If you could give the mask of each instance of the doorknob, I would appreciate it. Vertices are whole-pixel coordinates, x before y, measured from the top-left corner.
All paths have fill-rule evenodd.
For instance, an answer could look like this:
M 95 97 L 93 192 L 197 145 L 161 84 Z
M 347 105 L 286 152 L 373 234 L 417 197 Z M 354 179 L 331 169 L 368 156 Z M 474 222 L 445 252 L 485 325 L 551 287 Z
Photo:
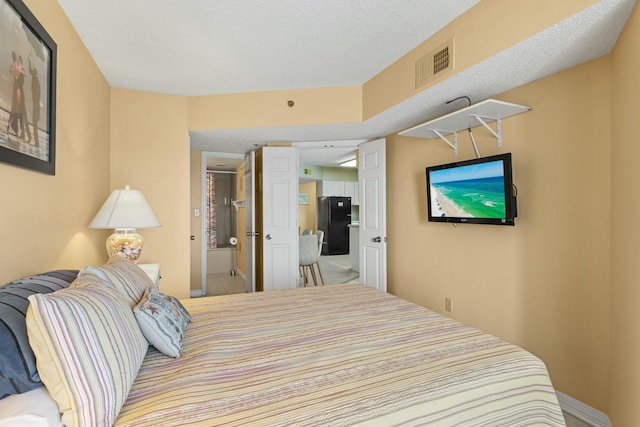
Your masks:
M 272 238 L 271 234 L 267 234 L 265 237 L 266 240 L 271 240 Z
M 382 240 L 380 236 L 378 236 L 371 239 L 371 241 L 376 243 L 380 243 Z

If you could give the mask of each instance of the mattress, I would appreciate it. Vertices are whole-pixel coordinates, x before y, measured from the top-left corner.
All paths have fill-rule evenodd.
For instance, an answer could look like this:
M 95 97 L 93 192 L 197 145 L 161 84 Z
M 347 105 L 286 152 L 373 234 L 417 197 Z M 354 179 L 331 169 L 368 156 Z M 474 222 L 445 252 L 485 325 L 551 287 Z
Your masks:
M 186 329 L 184 351 L 178 359 L 170 358 L 150 348 L 115 426 L 235 425 L 261 426 L 282 425 L 380 425 L 479 426 L 564 425 L 564 420 L 544 362 L 523 349 L 412 303 L 362 285 L 334 285 L 319 287 L 183 300 L 194 321 Z

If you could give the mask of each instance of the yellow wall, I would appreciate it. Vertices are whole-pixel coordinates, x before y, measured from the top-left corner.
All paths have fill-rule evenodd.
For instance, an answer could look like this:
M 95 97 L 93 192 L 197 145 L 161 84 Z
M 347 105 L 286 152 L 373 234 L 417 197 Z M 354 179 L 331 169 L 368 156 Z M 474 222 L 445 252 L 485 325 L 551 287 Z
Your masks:
M 2 199 L 0 211 L 0 235 L 3 243 L 0 247 L 0 257 L 3 261 L 0 271 L 0 284 L 28 275 L 59 268 L 77 268 L 106 261 L 105 239 L 110 233 L 106 231 L 89 229 L 88 225 L 109 194 L 109 86 L 68 21 L 58 3 L 47 0 L 25 0 L 25 3 L 58 45 L 57 102 L 57 136 L 56 175 L 52 176 L 0 163 L 0 184 Z
M 638 221 L 640 182 L 640 146 L 638 138 L 638 123 L 640 115 L 640 81 L 638 77 L 640 73 L 640 11 L 636 7 L 621 36 L 613 53 L 612 176 L 611 180 L 612 220 L 612 278 L 611 297 L 612 319 L 611 323 L 612 339 L 610 417 L 614 426 L 640 426 L 640 339 L 638 327 L 640 323 L 640 311 L 637 306 L 640 301 L 640 270 L 638 266 L 640 258 L 640 226 Z
M 236 235 L 238 239 L 237 248 L 237 256 L 236 260 L 238 272 L 246 278 L 246 243 L 245 239 L 246 233 L 246 211 L 245 207 L 239 207 L 237 211 L 237 219 L 236 226 L 237 230 Z M 236 195 L 237 200 L 245 200 L 246 188 L 245 174 L 246 168 L 246 164 L 244 161 L 236 170 L 236 174 L 237 178 L 236 183 L 237 188 L 236 191 L 237 197 Z
M 498 99 L 530 106 L 532 111 L 503 121 L 503 149 L 497 150 L 495 140 L 481 127 L 474 131 L 482 156 L 512 151 L 514 163 L 514 183 L 518 186 L 518 215 L 515 228 L 465 224 L 457 226 L 427 222 L 425 167 L 475 157 L 467 134 L 459 134 L 460 153 L 455 159 L 451 149 L 441 141 L 394 136 L 387 139 L 387 194 L 389 267 L 388 280 L 389 292 L 443 313 L 445 297 L 453 298 L 453 317 L 524 347 L 545 361 L 557 389 L 601 410 L 606 410 L 608 405 L 610 321 L 609 294 L 610 272 L 610 212 L 608 208 L 610 189 L 610 122 L 611 57 L 605 57 L 499 95 Z
M 480 2 L 466 13 L 455 20 L 367 82 L 363 88 L 363 118 L 366 120 L 408 98 L 532 36 L 567 17 L 595 3 L 597 0 L 573 0 L 569 1 L 543 0 L 529 1 L 494 0 Z M 434 80 L 416 89 L 414 80 L 415 62 L 435 49 L 439 49 L 443 43 L 452 38 L 454 39 L 454 69 L 443 72 Z
M 200 290 L 202 285 L 202 220 L 206 212 L 202 205 L 202 152 L 194 150 L 190 152 L 190 234 L 194 238 L 190 243 L 190 257 L 191 261 L 190 268 L 190 290 Z M 197 217 L 194 214 L 194 209 L 199 209 L 201 215 Z
M 640 299 L 636 264 L 640 227 L 635 220 L 639 149 L 636 136 L 640 27 L 635 10 L 613 54 L 502 94 L 496 98 L 532 106 L 532 112 L 504 120 L 505 151 L 514 152 L 514 177 L 519 189 L 519 216 L 516 227 L 430 225 L 425 219 L 424 166 L 453 160 L 450 149 L 439 140 L 420 143 L 394 135 L 388 137 L 389 291 L 442 312 L 445 295 L 454 299 L 454 317 L 526 347 L 546 361 L 557 389 L 609 413 L 614 426 L 634 426 L 640 424 L 640 339 L 635 327 L 640 319 L 634 303 Z M 110 191 L 128 184 L 143 191 L 163 227 L 141 230 L 146 242 L 141 262 L 161 263 L 163 291 L 179 297 L 189 297 L 190 204 L 188 131 L 201 129 L 360 122 L 417 93 L 410 78 L 414 60 L 453 34 L 457 41 L 456 73 L 588 5 L 595 0 L 512 2 L 505 0 L 484 1 L 363 86 L 312 89 L 187 98 L 110 88 L 56 2 L 45 0 L 24 0 L 58 44 L 57 175 L 52 177 L 0 163 L 3 203 L 0 213 L 0 233 L 7 244 L 0 247 L 4 262 L 0 280 L 5 281 L 54 268 L 76 268 L 105 261 L 104 240 L 110 232 L 86 228 Z M 498 152 L 481 129 L 476 132 L 483 156 Z M 462 134 L 460 159 L 473 157 L 468 142 Z M 288 98 L 297 102 L 293 110 L 285 106 Z
M 127 184 L 142 191 L 162 226 L 158 228 L 140 230 L 146 242 L 141 258 L 140 263 L 161 263 L 162 287 L 164 292 L 179 298 L 188 298 L 190 294 L 190 155 L 187 122 L 187 98 L 114 88 L 111 92 L 111 156 L 110 183 L 112 189 L 120 188 Z
M 362 122 L 362 86 L 342 86 L 334 87 L 273 91 L 194 97 L 189 97 L 189 129 L 194 130 L 245 127 L 262 127 Z M 287 104 L 287 100 L 293 100 L 295 104 L 291 109 Z
M 308 193 L 309 203 L 305 205 L 301 204 L 298 205 L 298 228 L 300 234 L 305 229 L 309 229 L 315 232 L 317 229 L 317 185 L 315 181 L 311 182 L 305 183 L 299 185 L 299 193 Z

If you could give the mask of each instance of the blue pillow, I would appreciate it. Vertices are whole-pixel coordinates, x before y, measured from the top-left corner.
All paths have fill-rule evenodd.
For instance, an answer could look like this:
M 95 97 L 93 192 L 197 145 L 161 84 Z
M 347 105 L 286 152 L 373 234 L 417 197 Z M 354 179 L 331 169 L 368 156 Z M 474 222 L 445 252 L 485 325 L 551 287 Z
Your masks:
M 175 358 L 179 357 L 183 348 L 183 341 L 184 333 L 187 323 L 192 321 L 191 316 L 181 303 L 174 297 L 166 295 L 155 289 L 147 289 L 138 305 L 133 310 L 137 323 L 146 339 L 157 349 L 164 354 Z
M 10 395 L 26 392 L 43 386 L 37 371 L 35 357 L 30 347 L 27 334 L 25 317 L 29 304 L 28 297 L 33 294 L 42 293 L 50 293 L 67 287 L 76 278 L 77 270 L 57 270 L 21 279 L 0 287 L 0 341 L 2 348 L 0 355 L 0 400 Z

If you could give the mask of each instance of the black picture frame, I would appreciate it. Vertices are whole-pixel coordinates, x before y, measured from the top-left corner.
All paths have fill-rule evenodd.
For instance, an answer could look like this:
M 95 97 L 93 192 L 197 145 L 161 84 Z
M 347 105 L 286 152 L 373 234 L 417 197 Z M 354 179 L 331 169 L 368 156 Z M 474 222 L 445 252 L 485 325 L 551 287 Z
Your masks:
M 0 74 L 9 78 L 0 78 L 0 162 L 25 168 L 55 176 L 56 142 L 56 79 L 57 45 L 44 28 L 21 0 L 0 0 Z

